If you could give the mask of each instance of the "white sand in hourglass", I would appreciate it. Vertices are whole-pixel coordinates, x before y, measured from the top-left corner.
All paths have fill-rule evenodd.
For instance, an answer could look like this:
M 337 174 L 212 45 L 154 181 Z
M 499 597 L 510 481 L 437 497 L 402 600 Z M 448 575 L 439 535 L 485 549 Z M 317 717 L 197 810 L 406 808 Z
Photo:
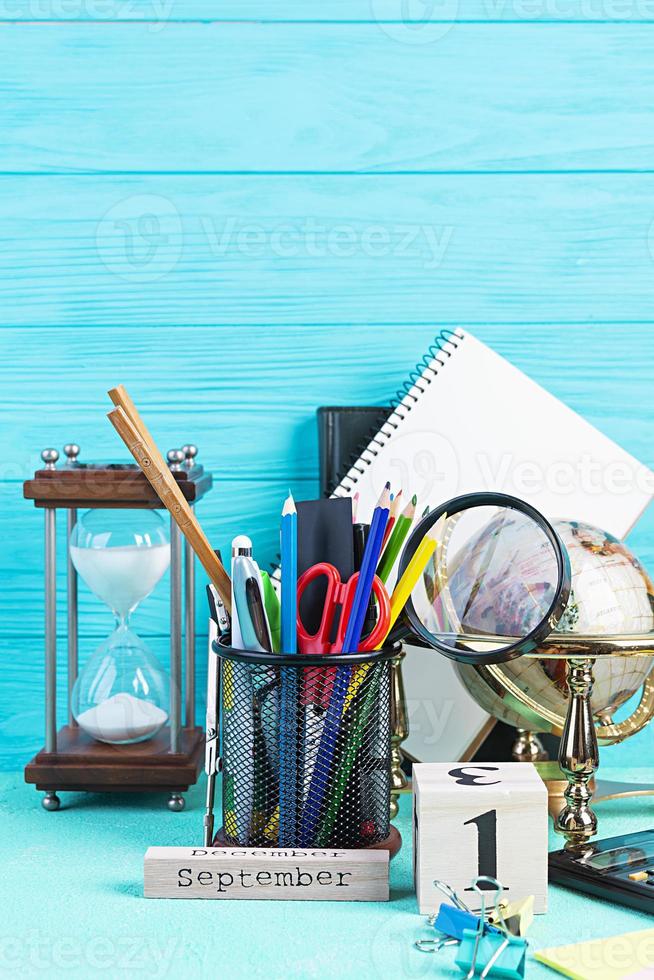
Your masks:
M 111 608 L 120 619 L 124 618 L 152 591 L 169 566 L 170 560 L 170 543 L 166 543 L 145 547 L 134 545 L 105 548 L 70 546 L 71 558 L 78 572 L 94 594 Z
M 95 707 L 90 708 L 80 714 L 77 719 L 79 725 L 91 736 L 101 741 L 116 743 L 143 740 L 156 732 L 166 721 L 168 717 L 167 713 L 156 705 L 125 692 L 121 692 L 112 696 Z

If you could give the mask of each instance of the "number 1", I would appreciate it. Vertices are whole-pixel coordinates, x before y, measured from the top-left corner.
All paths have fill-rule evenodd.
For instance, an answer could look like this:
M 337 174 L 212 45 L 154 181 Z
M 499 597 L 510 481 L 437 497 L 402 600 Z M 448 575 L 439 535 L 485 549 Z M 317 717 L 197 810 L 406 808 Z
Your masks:
M 478 841 L 478 877 L 484 877 L 497 878 L 497 811 L 493 809 L 465 822 L 464 827 L 472 823 L 477 827 Z M 479 887 L 483 890 L 490 890 L 494 887 L 487 883 L 482 883 Z M 464 889 L 468 892 L 473 890 L 472 886 Z

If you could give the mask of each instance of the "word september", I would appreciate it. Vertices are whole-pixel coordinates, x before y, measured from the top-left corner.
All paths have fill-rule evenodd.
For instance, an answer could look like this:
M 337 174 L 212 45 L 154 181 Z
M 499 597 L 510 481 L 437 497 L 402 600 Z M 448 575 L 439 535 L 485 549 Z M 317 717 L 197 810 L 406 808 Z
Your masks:
M 212 848 L 149 848 L 145 858 L 144 893 L 147 898 L 251 899 L 387 901 L 389 896 L 388 875 L 388 851 L 366 850 L 258 849 Z
M 298 865 L 291 870 L 277 871 L 271 872 L 266 870 L 254 871 L 247 871 L 242 868 L 233 874 L 229 872 L 201 870 L 194 873 L 191 868 L 179 868 L 178 873 L 178 887 L 191 887 L 195 880 L 200 887 L 214 885 L 219 893 L 225 892 L 235 884 L 242 888 L 253 888 L 257 886 L 292 887 L 310 887 L 314 885 L 324 886 L 349 887 L 344 878 L 352 878 L 353 873 L 340 871 L 334 874 L 329 870 L 319 870 L 313 873 L 309 871 L 302 871 Z

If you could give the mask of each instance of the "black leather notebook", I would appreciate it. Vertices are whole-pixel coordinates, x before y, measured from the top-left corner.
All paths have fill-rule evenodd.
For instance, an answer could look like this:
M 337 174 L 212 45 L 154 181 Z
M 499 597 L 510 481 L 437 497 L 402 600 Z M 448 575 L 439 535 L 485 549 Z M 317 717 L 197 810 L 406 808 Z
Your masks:
M 391 412 L 391 407 L 373 406 L 362 406 L 340 407 L 320 407 L 317 412 L 318 425 L 320 474 L 320 491 L 322 496 L 330 496 L 348 470 Z

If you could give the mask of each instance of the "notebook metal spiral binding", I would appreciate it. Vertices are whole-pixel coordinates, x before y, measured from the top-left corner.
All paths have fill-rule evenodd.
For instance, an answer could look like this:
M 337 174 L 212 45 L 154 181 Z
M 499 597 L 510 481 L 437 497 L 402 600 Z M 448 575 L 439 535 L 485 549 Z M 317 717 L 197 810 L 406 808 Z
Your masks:
M 428 349 L 390 403 L 391 413 L 382 412 L 378 422 L 370 432 L 365 442 L 359 445 L 351 457 L 349 468 L 334 491 L 332 496 L 346 496 L 357 484 L 359 476 L 352 476 L 352 470 L 362 476 L 367 472 L 360 464 L 371 465 L 378 454 L 376 447 L 383 448 L 390 437 L 390 433 L 384 433 L 384 427 L 388 424 L 395 432 L 420 398 L 414 391 L 417 387 L 421 393 L 427 389 L 447 362 L 441 358 L 451 358 L 454 350 L 459 347 L 465 336 L 458 331 L 445 328 L 437 335 L 434 342 Z

